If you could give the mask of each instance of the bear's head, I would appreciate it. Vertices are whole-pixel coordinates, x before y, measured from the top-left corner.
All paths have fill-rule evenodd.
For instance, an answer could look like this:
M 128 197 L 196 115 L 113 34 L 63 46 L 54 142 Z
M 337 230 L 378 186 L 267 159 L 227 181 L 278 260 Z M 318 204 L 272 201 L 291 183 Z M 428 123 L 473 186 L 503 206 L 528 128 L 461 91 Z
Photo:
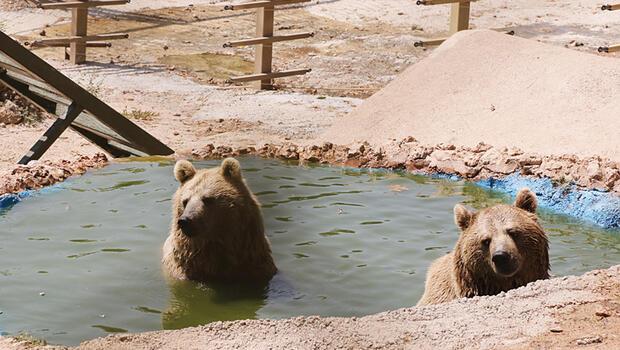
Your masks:
M 492 294 L 521 286 L 535 280 L 548 278 L 549 265 L 548 254 L 548 240 L 536 216 L 537 202 L 536 195 L 528 189 L 522 189 L 518 194 L 514 205 L 497 205 L 474 213 L 458 203 L 454 208 L 455 222 L 462 232 L 454 252 L 458 278 L 463 278 L 463 285 L 469 285 L 473 290 L 465 291 L 466 296 Z
M 174 175 L 180 185 L 174 197 L 173 220 L 173 229 L 181 233 L 185 238 L 197 241 L 224 243 L 245 240 L 248 230 L 256 231 L 255 235 L 263 235 L 263 225 L 259 205 L 243 179 L 239 162 L 231 158 L 223 160 L 220 167 L 208 169 L 196 170 L 192 164 L 185 160 L 178 161 L 174 169 Z

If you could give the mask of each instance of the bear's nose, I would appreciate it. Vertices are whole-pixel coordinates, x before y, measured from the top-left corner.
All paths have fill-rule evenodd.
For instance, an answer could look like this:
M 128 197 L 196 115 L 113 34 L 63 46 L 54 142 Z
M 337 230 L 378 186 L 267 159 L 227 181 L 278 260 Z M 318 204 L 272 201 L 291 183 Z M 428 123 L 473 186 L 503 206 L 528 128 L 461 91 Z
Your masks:
M 507 269 L 510 265 L 510 255 L 505 251 L 496 251 L 492 256 L 492 260 L 494 264 L 502 270 Z
M 189 222 L 189 221 L 186 217 L 182 217 L 178 219 L 177 223 L 178 227 L 182 230 L 188 228 Z

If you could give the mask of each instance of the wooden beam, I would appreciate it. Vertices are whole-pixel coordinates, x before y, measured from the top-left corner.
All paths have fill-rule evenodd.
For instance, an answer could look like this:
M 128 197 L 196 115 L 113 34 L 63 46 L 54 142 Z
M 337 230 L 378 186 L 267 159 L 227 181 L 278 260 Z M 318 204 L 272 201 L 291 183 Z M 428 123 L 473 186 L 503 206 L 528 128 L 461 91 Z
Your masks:
M 105 34 L 85 36 L 74 36 L 54 38 L 40 39 L 27 44 L 33 46 L 39 46 L 43 45 L 48 46 L 51 44 L 64 44 L 79 43 L 84 44 L 88 42 L 93 42 L 109 40 L 126 39 L 130 36 L 125 33 L 118 33 L 116 34 Z
M 88 8 L 74 8 L 72 11 L 71 35 L 77 39 L 70 41 L 70 61 L 74 64 L 81 64 L 86 62 L 86 42 L 92 40 L 85 40 L 87 32 Z
M 422 40 L 414 42 L 414 47 L 424 47 L 435 46 L 439 45 L 444 42 L 448 38 L 438 38 L 434 39 Z M 505 34 L 510 35 L 515 35 L 515 31 L 511 29 L 501 28 L 497 29 L 490 29 L 495 31 L 502 32 Z
M 477 1 L 475 0 L 417 0 L 415 5 L 439 5 L 443 4 L 472 2 Z
M 39 8 L 46 9 L 64 9 L 83 8 L 87 8 L 105 6 L 122 5 L 130 3 L 130 0 L 92 0 L 88 1 L 73 1 L 50 3 L 43 3 L 38 5 Z
M 235 77 L 231 77 L 230 80 L 231 82 L 238 83 L 254 81 L 261 80 L 261 81 L 266 80 L 270 80 L 277 78 L 292 76 L 299 75 L 303 75 L 311 72 L 311 69 L 299 69 L 295 70 L 292 70 L 277 72 L 257 74 Z
M 611 11 L 620 10 L 620 4 L 606 4 L 608 5 L 603 5 L 601 8 L 601 10 L 606 11 Z
M 102 124 L 128 141 L 136 148 L 150 155 L 171 155 L 174 151 L 126 118 L 108 105 L 94 96 L 30 51 L 23 47 L 7 35 L 0 31 L 0 52 L 19 64 L 26 69 L 33 75 L 43 79 L 49 88 L 62 92 L 62 95 L 80 105 Z
M 271 42 L 266 42 L 256 46 L 255 53 L 255 74 L 268 74 L 272 72 L 272 68 L 273 46 Z M 273 37 L 274 31 L 274 5 L 265 6 L 257 10 L 257 18 L 256 33 L 258 37 Z M 273 89 L 272 80 L 271 78 L 266 78 L 261 80 L 258 86 L 260 90 L 269 90 Z
M 620 52 L 620 44 L 615 44 L 617 45 L 606 46 L 602 46 L 598 48 L 598 52 L 601 53 L 607 53 Z
M 28 152 L 17 164 L 27 165 L 32 160 L 38 160 L 70 125 L 80 113 L 84 110 L 74 102 L 70 106 L 65 116 L 57 119 L 38 141 L 34 144 Z
M 302 39 L 314 36 L 314 33 L 298 33 L 296 34 L 291 34 L 275 36 L 267 37 L 254 38 L 228 42 L 223 45 L 224 48 L 229 48 L 234 47 L 254 45 L 263 44 L 267 44 L 276 42 L 280 42 L 293 40 Z
M 457 32 L 469 29 L 470 11 L 470 1 L 464 2 L 452 3 L 451 7 L 450 28 L 450 33 L 453 34 Z
M 70 42 L 44 42 L 37 41 L 30 43 L 30 47 L 34 48 L 39 47 L 63 47 L 67 48 L 70 47 Z M 86 42 L 85 44 L 87 48 L 108 48 L 112 46 L 112 43 L 108 42 Z
M 110 140 L 102 135 L 80 125 L 72 124 L 71 129 L 75 131 L 83 137 L 90 141 L 94 143 L 103 150 L 108 153 L 117 158 L 122 157 L 126 157 L 134 155 L 140 155 L 135 153 L 129 152 L 123 149 L 119 149 L 111 145 L 110 144 Z
M 414 47 L 422 47 L 437 46 L 444 42 L 448 38 L 435 38 L 437 39 L 422 40 L 414 42 Z
M 12 89 L 16 92 L 21 96 L 42 110 L 52 114 L 56 112 L 57 108 L 57 104 L 34 93 L 30 90 L 28 85 L 14 79 L 6 74 L 6 70 L 0 68 L 0 82 Z
M 273 0 L 269 1 L 258 1 L 239 4 L 233 5 L 227 5 L 223 8 L 226 10 L 238 10 L 258 8 L 265 7 L 270 7 L 282 5 L 286 5 L 300 3 L 310 2 L 312 0 Z

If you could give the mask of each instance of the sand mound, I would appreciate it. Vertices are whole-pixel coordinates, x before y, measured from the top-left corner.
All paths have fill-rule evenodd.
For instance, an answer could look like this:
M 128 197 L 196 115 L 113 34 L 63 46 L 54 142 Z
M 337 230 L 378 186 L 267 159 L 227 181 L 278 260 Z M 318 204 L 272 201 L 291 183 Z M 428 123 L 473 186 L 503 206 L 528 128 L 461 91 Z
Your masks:
M 378 146 L 389 140 L 413 136 L 423 143 L 451 143 L 470 147 L 482 141 L 500 147 L 516 146 L 526 151 L 553 154 L 599 155 L 620 161 L 620 60 L 577 52 L 491 31 L 465 31 L 455 35 L 438 48 L 426 59 L 408 69 L 382 90 L 371 97 L 349 115 L 333 125 L 320 139 L 342 144 L 365 141 Z

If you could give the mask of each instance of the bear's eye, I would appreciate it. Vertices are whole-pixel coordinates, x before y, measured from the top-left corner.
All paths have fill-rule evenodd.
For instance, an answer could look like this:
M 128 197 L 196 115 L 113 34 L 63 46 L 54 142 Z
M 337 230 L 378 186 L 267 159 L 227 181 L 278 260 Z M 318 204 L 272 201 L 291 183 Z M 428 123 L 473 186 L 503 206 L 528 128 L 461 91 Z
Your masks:
M 213 204 L 215 200 L 214 198 L 210 197 L 203 197 L 202 200 L 205 205 Z
M 183 207 L 186 207 L 188 203 L 189 199 L 184 199 L 182 202 Z
M 482 240 L 482 245 L 485 247 L 489 247 L 490 243 L 491 243 L 491 239 L 489 238 L 485 238 L 487 239 Z

